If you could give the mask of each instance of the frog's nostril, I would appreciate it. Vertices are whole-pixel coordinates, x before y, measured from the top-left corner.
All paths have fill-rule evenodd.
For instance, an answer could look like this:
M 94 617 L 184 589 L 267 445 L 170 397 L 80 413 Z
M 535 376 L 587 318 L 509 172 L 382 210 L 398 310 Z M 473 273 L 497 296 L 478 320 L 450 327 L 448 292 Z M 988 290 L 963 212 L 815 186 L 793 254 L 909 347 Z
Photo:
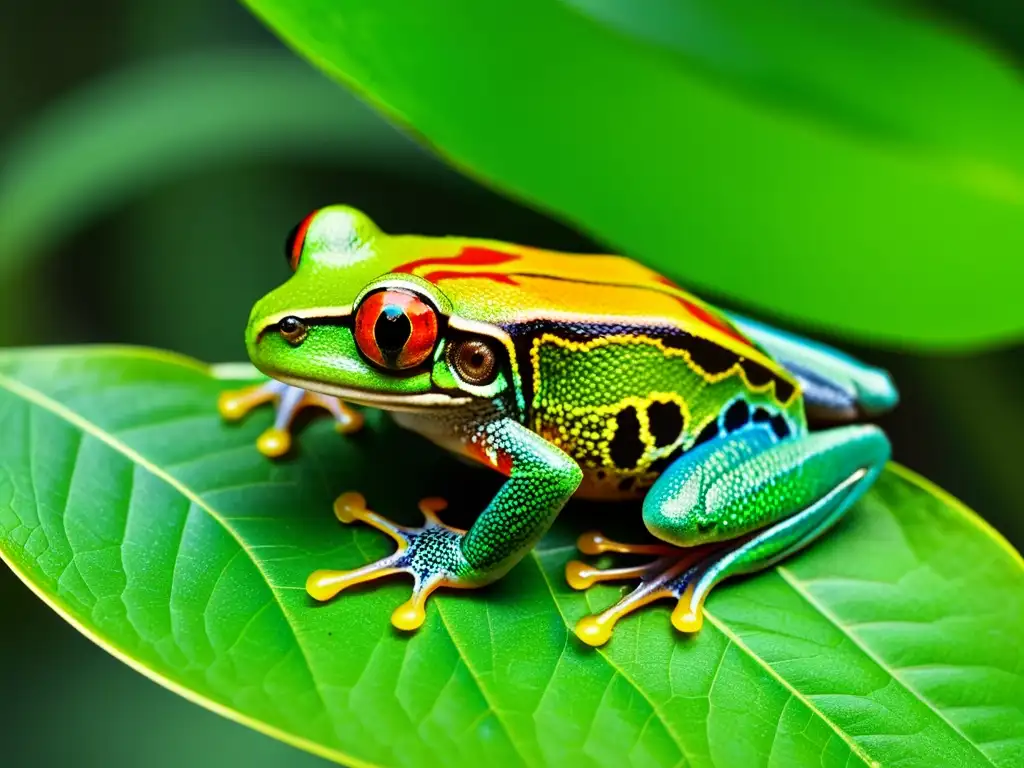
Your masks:
M 308 333 L 307 326 L 300 320 L 293 316 L 288 316 L 279 321 L 278 326 L 278 330 L 282 337 L 292 346 L 298 346 L 304 341 Z

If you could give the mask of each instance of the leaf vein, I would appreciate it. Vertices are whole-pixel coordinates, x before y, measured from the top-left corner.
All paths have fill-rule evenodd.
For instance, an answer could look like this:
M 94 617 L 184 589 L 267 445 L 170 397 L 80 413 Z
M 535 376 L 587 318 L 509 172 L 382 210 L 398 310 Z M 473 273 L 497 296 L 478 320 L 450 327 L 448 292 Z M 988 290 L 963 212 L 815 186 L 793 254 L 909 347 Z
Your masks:
M 739 648 L 745 652 L 751 659 L 761 666 L 796 698 L 803 703 L 839 736 L 856 755 L 868 766 L 876 764 L 853 739 L 817 707 L 813 700 L 802 693 L 772 667 L 768 662 L 755 652 L 721 620 L 716 616 L 705 606 L 704 611 L 706 618 Z
M 40 391 L 0 373 L 0 387 L 61 418 L 81 431 L 103 442 L 128 459 L 136 463 L 174 488 L 197 507 L 205 512 L 221 526 L 249 556 L 278 606 L 301 654 L 318 698 L 324 710 L 328 711 L 327 702 L 309 656 L 296 631 L 291 616 L 277 592 L 271 587 L 269 578 L 258 559 L 249 552 L 247 544 L 219 513 L 198 494 L 181 481 L 96 424 Z
M 609 657 L 606 651 L 598 648 L 597 655 L 604 660 L 612 670 L 623 676 L 657 714 L 662 726 L 675 743 L 687 765 L 692 761 L 685 748 L 683 739 L 671 726 L 661 710 L 640 685 Z M 553 585 L 543 567 L 540 556 L 535 551 L 531 551 L 530 555 L 542 577 L 555 607 L 561 616 L 567 632 L 571 631 L 568 619 L 562 610 L 555 593 Z
M 784 566 L 778 566 L 776 570 L 783 579 L 807 602 L 818 611 L 871 660 L 890 675 L 892 679 L 900 685 L 930 711 L 937 715 L 956 735 L 962 739 L 991 765 L 995 763 L 951 721 L 946 716 L 936 705 L 925 697 L 897 674 L 895 670 L 862 641 L 852 630 L 848 629 L 836 615 L 809 592 L 795 575 Z

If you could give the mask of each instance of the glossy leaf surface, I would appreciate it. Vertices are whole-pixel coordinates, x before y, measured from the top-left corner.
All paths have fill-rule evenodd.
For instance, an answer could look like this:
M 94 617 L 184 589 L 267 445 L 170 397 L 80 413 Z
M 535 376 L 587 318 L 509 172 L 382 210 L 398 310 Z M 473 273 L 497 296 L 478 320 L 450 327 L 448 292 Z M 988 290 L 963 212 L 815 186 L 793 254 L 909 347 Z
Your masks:
M 354 567 L 389 550 L 375 530 L 338 525 L 329 508 L 339 491 L 361 490 L 376 510 L 413 521 L 419 496 L 448 495 L 453 523 L 466 523 L 495 488 L 492 474 L 464 467 L 426 443 L 373 417 L 363 434 L 342 439 L 323 421 L 306 429 L 295 457 L 275 464 L 258 455 L 252 441 L 269 422 L 269 413 L 253 414 L 242 426 L 221 425 L 213 404 L 225 383 L 191 360 L 145 349 L 79 348 L 5 352 L 0 365 L 0 555 L 37 593 L 79 629 L 140 671 L 200 703 L 306 749 L 352 765 L 791 765 L 1016 766 L 1024 760 L 1024 574 L 1020 557 L 972 512 L 907 471 L 894 466 L 837 531 L 773 571 L 720 589 L 710 599 L 705 630 L 690 640 L 673 633 L 665 605 L 624 621 L 607 647 L 595 651 L 579 644 L 566 627 L 615 599 L 612 586 L 586 595 L 568 590 L 560 574 L 582 527 L 602 526 L 634 538 L 642 535 L 627 509 L 573 504 L 539 548 L 501 582 L 485 590 L 442 594 L 431 603 L 424 629 L 408 638 L 391 629 L 387 617 L 408 593 L 402 581 L 362 590 L 318 608 L 301 588 L 309 571 L 322 567 Z
M 771 4 L 610 0 L 526 0 L 517 3 L 459 0 L 411 5 L 397 0 L 245 0 L 293 48 L 412 128 L 458 165 L 506 191 L 531 201 L 690 286 L 805 325 L 897 345 L 961 347 L 1021 338 L 1024 318 L 1016 308 L 1024 236 L 1024 85 L 1007 59 L 952 27 L 893 5 L 849 1 L 818 6 L 797 0 Z

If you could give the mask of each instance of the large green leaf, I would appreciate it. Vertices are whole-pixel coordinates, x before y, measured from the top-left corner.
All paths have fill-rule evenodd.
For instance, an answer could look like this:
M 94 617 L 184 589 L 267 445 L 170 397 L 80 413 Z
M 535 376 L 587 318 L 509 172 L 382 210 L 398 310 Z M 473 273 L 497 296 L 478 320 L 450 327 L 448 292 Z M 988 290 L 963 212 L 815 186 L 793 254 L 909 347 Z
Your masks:
M 645 0 L 522 0 L 518 3 L 465 0 L 412 4 L 398 0 L 244 0 L 283 38 L 319 66 L 360 91 L 401 122 L 408 124 L 457 164 L 510 192 L 533 201 L 684 282 L 797 321 L 891 344 L 948 347 L 1019 338 L 1024 327 L 1017 294 L 1024 241 L 1024 83 L 998 55 L 955 30 L 882 4 L 851 0 L 823 5 L 794 0 L 778 3 Z
M 449 494 L 454 522 L 477 510 L 497 481 L 373 416 L 365 433 L 346 440 L 321 421 L 304 431 L 297 457 L 280 464 L 264 460 L 251 444 L 270 416 L 256 413 L 240 428 L 220 424 L 213 405 L 227 372 L 163 353 L 121 347 L 7 352 L 0 363 L 0 554 L 36 592 L 76 627 L 143 673 L 208 707 L 326 757 L 357 765 L 738 765 L 1018 766 L 1024 759 L 1024 571 L 1020 557 L 972 512 L 910 472 L 894 466 L 841 526 L 808 551 L 769 572 L 722 588 L 711 597 L 705 629 L 689 641 L 673 633 L 664 606 L 624 621 L 608 646 L 597 651 L 580 645 L 568 629 L 582 614 L 607 605 L 618 592 L 610 586 L 587 595 L 569 591 L 560 575 L 581 526 L 606 525 L 630 516 L 598 506 L 573 504 L 541 546 L 505 579 L 486 590 L 439 595 L 430 605 L 426 626 L 412 637 L 400 636 L 387 621 L 408 590 L 401 582 L 359 591 L 319 608 L 301 588 L 308 573 L 317 567 L 351 567 L 387 552 L 388 544 L 372 529 L 339 526 L 330 512 L 331 499 L 343 490 L 361 489 L 376 509 L 410 519 L 421 495 Z

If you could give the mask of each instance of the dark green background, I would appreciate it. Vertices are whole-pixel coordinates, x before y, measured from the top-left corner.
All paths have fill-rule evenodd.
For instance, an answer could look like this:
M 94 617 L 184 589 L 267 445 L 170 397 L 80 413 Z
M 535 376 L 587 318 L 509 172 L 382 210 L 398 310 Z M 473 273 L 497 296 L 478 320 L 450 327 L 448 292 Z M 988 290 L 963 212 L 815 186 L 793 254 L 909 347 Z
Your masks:
M 42 252 L 0 283 L 0 344 L 120 342 L 162 346 L 214 361 L 243 358 L 242 329 L 252 301 L 287 276 L 281 243 L 285 232 L 312 207 L 340 201 L 365 209 L 385 230 L 485 236 L 568 250 L 601 248 L 560 224 L 500 197 L 426 157 L 414 170 L 362 159 L 356 136 L 343 163 L 325 146 L 326 162 L 286 160 L 270 154 L 158 179 L 150 188 Z M 206 765 L 309 766 L 319 761 L 208 713 L 149 682 L 80 637 L 3 569 L 1 573 L 0 694 L 5 702 L 2 765 Z M 0 6 L 0 155 L 53 104 L 100 77 L 147 61 L 194 51 L 281 49 L 281 45 L 238 5 L 229 2 L 97 0 L 87 4 L 62 0 L 44 5 L 5 0 Z M 893 373 L 905 399 L 899 410 L 882 421 L 894 439 L 896 458 L 962 498 L 1020 547 L 1024 542 L 1018 463 L 1023 454 L 1024 410 L 1019 396 L 1024 360 L 1020 347 L 952 357 L 926 356 L 859 347 L 829 339 Z M 1024 12 L 993 0 L 971 5 L 955 0 L 902 4 L 964 26 L 1024 61 Z M 365 140 L 407 151 L 407 139 L 379 120 Z M 338 88 L 338 102 L 353 99 Z

